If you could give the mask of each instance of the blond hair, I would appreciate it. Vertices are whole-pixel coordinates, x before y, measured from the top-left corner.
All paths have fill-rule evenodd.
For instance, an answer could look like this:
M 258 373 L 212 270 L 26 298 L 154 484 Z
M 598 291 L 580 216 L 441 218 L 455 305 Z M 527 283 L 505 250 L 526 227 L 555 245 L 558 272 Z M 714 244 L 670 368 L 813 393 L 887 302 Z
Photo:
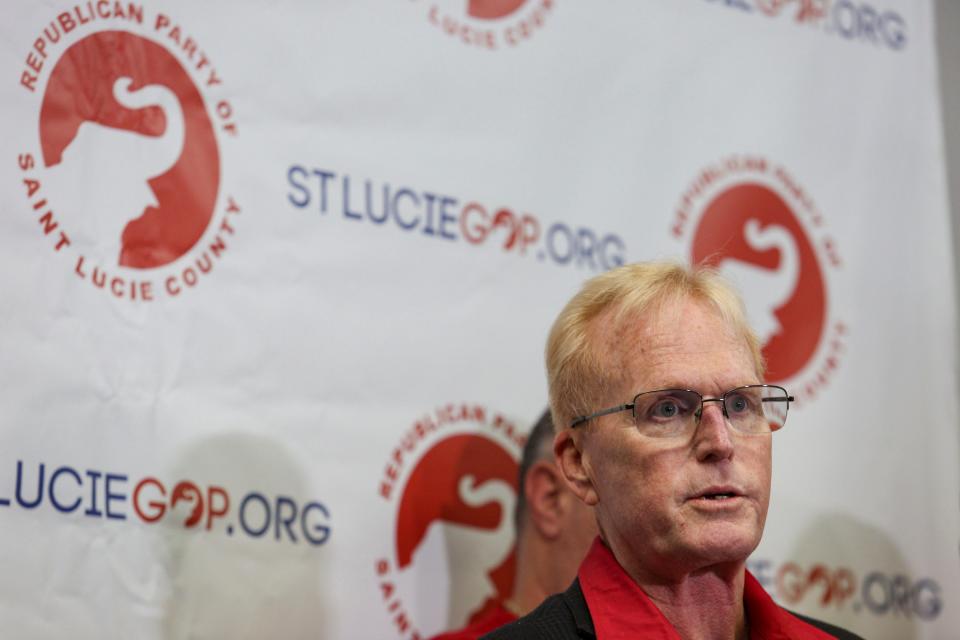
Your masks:
M 602 348 L 591 340 L 591 324 L 601 314 L 612 313 L 611 321 L 615 326 L 626 319 L 633 319 L 675 301 L 690 299 L 712 305 L 735 335 L 743 338 L 749 348 L 759 378 L 763 380 L 764 364 L 759 341 L 747 321 L 742 300 L 730 284 L 711 268 L 700 266 L 689 267 L 672 262 L 649 262 L 624 265 L 590 279 L 562 310 L 551 328 L 546 347 L 546 363 L 551 411 L 556 430 L 567 428 L 575 417 L 599 410 L 593 404 L 620 382 Z

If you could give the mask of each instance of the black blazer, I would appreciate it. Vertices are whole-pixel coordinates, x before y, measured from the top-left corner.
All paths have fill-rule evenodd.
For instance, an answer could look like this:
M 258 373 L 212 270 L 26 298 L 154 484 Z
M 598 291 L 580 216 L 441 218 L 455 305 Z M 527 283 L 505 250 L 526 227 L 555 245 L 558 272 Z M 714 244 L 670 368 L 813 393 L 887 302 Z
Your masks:
M 566 591 L 549 597 L 537 608 L 529 614 L 482 637 L 481 640 L 596 640 L 596 632 L 584 597 L 577 578 Z M 794 616 L 840 640 L 864 640 L 859 636 L 825 622 L 790 612 Z

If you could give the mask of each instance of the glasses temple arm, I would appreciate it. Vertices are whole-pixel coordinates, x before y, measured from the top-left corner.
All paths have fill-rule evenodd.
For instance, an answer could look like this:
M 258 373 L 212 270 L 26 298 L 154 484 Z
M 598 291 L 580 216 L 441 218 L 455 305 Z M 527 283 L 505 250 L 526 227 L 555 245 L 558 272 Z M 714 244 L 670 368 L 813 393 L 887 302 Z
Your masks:
M 612 407 L 592 414 L 576 417 L 570 424 L 570 428 L 576 427 L 592 419 L 619 412 L 633 409 L 634 405 L 633 402 Z

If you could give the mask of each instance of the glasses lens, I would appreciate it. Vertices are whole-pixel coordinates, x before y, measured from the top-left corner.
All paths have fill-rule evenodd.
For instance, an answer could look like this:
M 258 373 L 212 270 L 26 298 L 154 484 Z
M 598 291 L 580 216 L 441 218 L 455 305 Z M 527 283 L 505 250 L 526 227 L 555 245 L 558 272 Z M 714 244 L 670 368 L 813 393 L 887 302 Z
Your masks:
M 696 424 L 696 414 L 700 408 L 701 398 L 696 392 L 676 389 L 668 389 L 639 394 L 634 401 L 634 415 L 638 429 L 645 435 L 653 437 L 670 437 L 684 434 L 690 427 Z
M 770 431 L 764 411 L 763 393 L 764 387 L 746 386 L 728 391 L 724 396 L 724 404 L 726 413 L 732 427 L 739 431 L 746 433 L 761 433 Z
M 763 433 L 780 429 L 785 423 L 789 404 L 788 395 L 785 389 L 775 386 L 765 386 L 755 385 L 742 387 L 728 392 L 725 398 L 725 406 L 732 426 L 738 430 L 747 433 Z
M 789 395 L 786 390 L 781 387 L 773 386 L 762 387 L 764 414 L 769 424 L 771 430 L 777 430 L 784 425 L 787 415 L 789 407 Z

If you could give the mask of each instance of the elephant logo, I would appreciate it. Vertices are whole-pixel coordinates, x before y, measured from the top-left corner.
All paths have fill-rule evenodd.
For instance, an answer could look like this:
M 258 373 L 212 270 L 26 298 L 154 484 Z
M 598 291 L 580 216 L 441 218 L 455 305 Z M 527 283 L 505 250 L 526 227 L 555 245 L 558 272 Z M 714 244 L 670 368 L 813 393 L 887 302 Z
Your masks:
M 478 434 L 459 434 L 439 441 L 419 461 L 408 480 L 399 503 L 396 537 L 396 562 L 399 584 L 422 632 L 430 635 L 448 628 L 461 626 L 491 599 L 503 599 L 511 593 L 515 562 L 514 549 L 513 514 L 517 493 L 517 460 L 493 440 Z M 445 605 L 437 608 L 438 599 Z
M 57 61 L 46 86 L 40 112 L 39 127 L 47 194 L 79 251 L 102 265 L 146 269 L 164 266 L 185 254 L 198 242 L 213 218 L 220 178 L 220 158 L 213 125 L 197 87 L 177 59 L 163 47 L 143 37 L 124 31 L 99 31 L 72 44 Z
M 810 240 L 788 204 L 775 190 L 761 183 L 739 183 L 721 191 L 707 205 L 693 236 L 691 259 L 694 263 L 706 263 L 715 267 L 739 288 L 744 299 L 749 319 L 763 345 L 763 352 L 768 364 L 768 381 L 784 381 L 798 373 L 811 361 L 822 339 L 827 321 L 827 296 L 822 270 Z
M 523 6 L 527 0 L 469 0 L 467 12 L 469 16 L 481 19 L 497 19 L 505 17 L 513 13 Z

